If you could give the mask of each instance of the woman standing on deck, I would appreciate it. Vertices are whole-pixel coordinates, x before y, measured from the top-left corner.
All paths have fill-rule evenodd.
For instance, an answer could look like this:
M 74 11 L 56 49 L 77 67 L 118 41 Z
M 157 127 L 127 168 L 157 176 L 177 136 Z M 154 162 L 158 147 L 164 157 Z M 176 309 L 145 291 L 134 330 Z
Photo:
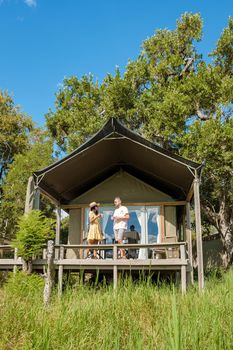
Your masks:
M 89 204 L 90 209 L 89 216 L 89 230 L 87 238 L 88 244 L 98 244 L 103 238 L 102 232 L 100 224 L 100 219 L 102 216 L 103 215 L 99 213 L 99 208 L 100 204 L 95 202 L 93 202 Z M 97 258 L 97 252 L 95 249 L 93 252 L 93 258 Z

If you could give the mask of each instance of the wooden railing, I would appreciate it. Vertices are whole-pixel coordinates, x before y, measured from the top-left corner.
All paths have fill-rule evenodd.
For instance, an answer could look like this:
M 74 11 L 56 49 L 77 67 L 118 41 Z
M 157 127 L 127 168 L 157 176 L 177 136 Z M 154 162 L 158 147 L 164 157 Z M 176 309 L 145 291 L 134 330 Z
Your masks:
M 117 276 L 119 270 L 139 270 L 143 269 L 152 270 L 177 270 L 181 272 L 181 284 L 182 292 L 185 292 L 186 288 L 186 274 L 189 263 L 185 242 L 175 242 L 173 243 L 134 244 L 112 244 L 90 245 L 55 245 L 54 264 L 58 271 L 58 287 L 61 293 L 62 287 L 62 279 L 64 269 L 83 270 L 113 270 L 114 289 L 117 285 Z M 9 245 L 0 245 L 0 269 L 13 269 L 15 272 L 18 266 L 20 269 L 23 265 L 23 260 L 17 256 L 17 249 L 15 249 Z M 118 252 L 121 248 L 126 250 L 133 249 L 138 251 L 141 249 L 150 250 L 152 254 L 151 258 L 139 259 L 118 259 Z M 36 258 L 33 262 L 33 270 L 44 269 L 47 263 L 46 257 L 47 255 L 46 248 L 44 248 L 40 258 Z M 87 259 L 86 251 L 92 249 L 99 251 L 101 258 L 99 259 Z M 1 258 L 1 252 L 5 252 L 8 251 L 12 251 L 14 255 L 12 258 L 5 258 L 3 253 Z M 104 258 L 101 253 L 108 250 L 112 251 L 112 258 Z M 75 258 L 69 258 L 68 252 L 72 249 L 77 254 Z

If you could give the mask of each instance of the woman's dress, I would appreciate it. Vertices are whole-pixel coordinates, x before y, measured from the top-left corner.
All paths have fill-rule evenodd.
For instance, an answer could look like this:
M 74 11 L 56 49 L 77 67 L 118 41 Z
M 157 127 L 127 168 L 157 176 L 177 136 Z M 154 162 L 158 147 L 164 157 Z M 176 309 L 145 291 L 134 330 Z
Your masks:
M 92 211 L 90 211 L 89 215 L 89 219 L 90 225 L 88 234 L 87 239 L 88 240 L 97 240 L 99 241 L 103 239 L 103 236 L 101 230 L 100 224 L 100 220 L 98 216 Z

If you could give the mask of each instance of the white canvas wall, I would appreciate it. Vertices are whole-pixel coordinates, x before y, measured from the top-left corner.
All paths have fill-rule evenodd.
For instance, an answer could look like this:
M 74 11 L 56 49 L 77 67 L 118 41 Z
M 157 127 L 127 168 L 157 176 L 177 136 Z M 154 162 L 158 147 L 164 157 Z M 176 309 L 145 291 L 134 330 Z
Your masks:
M 173 198 L 166 194 L 158 190 L 139 180 L 133 176 L 127 173 L 122 171 L 115 174 L 97 186 L 88 191 L 77 198 L 70 203 L 75 204 L 87 204 L 93 201 L 101 202 L 99 203 L 103 204 L 112 203 L 115 196 L 120 196 L 125 203 L 137 203 L 150 202 L 169 201 L 173 201 Z

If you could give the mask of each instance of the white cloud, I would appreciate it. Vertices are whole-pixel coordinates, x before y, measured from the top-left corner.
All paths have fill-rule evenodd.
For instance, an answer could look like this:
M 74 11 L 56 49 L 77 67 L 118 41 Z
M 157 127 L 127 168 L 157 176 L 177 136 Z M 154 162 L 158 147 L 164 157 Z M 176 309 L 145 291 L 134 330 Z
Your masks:
M 36 4 L 36 0 L 24 0 L 25 4 L 30 7 L 36 7 L 37 3 Z

